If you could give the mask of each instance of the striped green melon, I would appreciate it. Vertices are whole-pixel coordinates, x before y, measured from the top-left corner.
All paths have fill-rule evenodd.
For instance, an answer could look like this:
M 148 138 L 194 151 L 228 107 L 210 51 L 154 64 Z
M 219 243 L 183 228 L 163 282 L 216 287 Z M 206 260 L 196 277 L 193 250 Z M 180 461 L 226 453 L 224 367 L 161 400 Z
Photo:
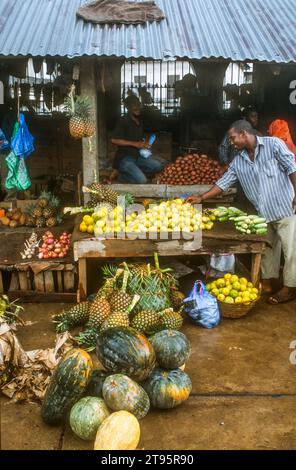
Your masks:
M 52 376 L 46 391 L 42 406 L 41 414 L 45 423 L 52 425 L 60 424 L 66 417 L 69 410 L 79 399 L 83 394 L 88 384 L 92 369 L 92 362 L 88 353 L 82 349 L 74 348 L 67 352 L 63 357 L 56 368 Z
M 153 347 L 145 336 L 134 329 L 129 327 L 117 327 L 103 331 L 99 334 L 97 344 L 96 353 L 104 368 L 115 373 L 121 373 L 127 375 L 137 381 L 145 380 L 149 375 L 153 369 L 155 364 L 155 353 Z
M 122 374 L 114 374 L 105 379 L 103 386 L 103 397 L 108 407 L 115 411 L 125 410 L 135 415 L 139 419 L 144 418 L 149 411 L 150 405 L 149 397 L 143 388 L 127 376 Z
M 184 364 L 188 360 L 191 350 L 190 343 L 186 336 L 182 333 L 178 331 L 174 330 L 164 330 L 157 333 L 150 337 L 149 340 L 154 348 L 158 365 L 166 369 L 176 369 Z
M 70 414 L 70 426 L 73 432 L 79 437 L 84 440 L 94 440 L 96 436 L 98 429 L 103 422 L 110 414 L 110 413 L 103 399 L 94 397 L 84 397 L 77 402 L 72 408 Z

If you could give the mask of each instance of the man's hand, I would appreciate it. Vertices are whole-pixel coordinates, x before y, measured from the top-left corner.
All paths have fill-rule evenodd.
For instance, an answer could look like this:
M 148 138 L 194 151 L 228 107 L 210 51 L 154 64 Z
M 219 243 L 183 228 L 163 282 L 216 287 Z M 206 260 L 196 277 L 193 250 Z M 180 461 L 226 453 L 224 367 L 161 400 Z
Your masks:
M 138 141 L 140 142 L 135 142 L 135 144 L 134 144 L 136 148 L 141 149 L 150 149 L 151 146 L 150 146 L 148 142 L 144 141 Z
M 188 196 L 185 200 L 185 201 L 190 203 L 193 204 L 199 204 L 203 201 L 202 200 L 201 196 Z

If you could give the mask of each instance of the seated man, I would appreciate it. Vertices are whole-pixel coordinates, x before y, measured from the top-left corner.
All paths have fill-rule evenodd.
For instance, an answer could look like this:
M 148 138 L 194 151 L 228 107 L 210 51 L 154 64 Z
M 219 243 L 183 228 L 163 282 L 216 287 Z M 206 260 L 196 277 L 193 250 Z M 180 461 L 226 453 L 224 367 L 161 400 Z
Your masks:
M 159 157 L 151 155 L 147 158 L 141 156 L 140 149 L 150 149 L 150 145 L 145 139 L 141 117 L 141 111 L 140 102 L 137 97 L 132 95 L 126 98 L 124 102 L 128 112 L 126 116 L 121 117 L 113 133 L 111 143 L 119 147 L 114 161 L 114 168 L 118 170 L 120 177 L 126 182 L 138 184 L 144 184 L 157 173 L 161 171 L 165 165 L 165 161 Z

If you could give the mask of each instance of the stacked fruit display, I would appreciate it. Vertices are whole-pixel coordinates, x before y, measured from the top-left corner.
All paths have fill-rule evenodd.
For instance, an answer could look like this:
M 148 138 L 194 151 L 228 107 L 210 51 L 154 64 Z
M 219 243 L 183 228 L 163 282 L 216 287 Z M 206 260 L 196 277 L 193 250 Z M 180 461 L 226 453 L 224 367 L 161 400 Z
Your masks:
M 38 258 L 41 259 L 51 259 L 63 258 L 67 256 L 70 247 L 71 239 L 71 234 L 67 233 L 68 232 L 63 232 L 58 239 L 55 239 L 51 231 L 46 231 L 42 238 L 43 244 L 39 247 L 39 251 Z
M 29 206 L 27 210 L 28 216 L 27 221 L 27 225 L 31 227 L 37 227 L 41 228 L 46 226 L 46 227 L 50 228 L 60 224 L 62 220 L 59 213 L 59 207 L 60 203 L 58 199 L 52 193 L 46 192 L 42 192 L 36 204 Z
M 53 317 L 58 332 L 63 332 L 72 328 L 83 325 L 85 330 L 77 337 L 79 343 L 90 349 L 94 349 L 98 334 L 112 326 L 130 326 L 145 334 L 152 334 L 157 331 L 168 328 L 176 330 L 182 328 L 183 318 L 181 312 L 184 295 L 179 291 L 177 281 L 168 269 L 161 269 L 158 264 L 158 260 L 156 256 L 156 267 L 143 264 L 136 265 L 108 266 L 104 267 L 105 282 L 96 295 L 93 302 L 82 302 L 71 309 Z
M 29 222 L 30 222 L 29 218 L 27 214 L 22 212 L 20 209 L 12 209 L 6 210 L 2 209 L 1 212 L 0 222 L 0 226 L 14 229 L 18 227 L 29 226 Z
M 211 283 L 206 286 L 207 290 L 220 301 L 229 304 L 248 304 L 255 301 L 259 299 L 259 290 L 250 282 L 244 277 L 240 277 L 227 272 L 223 278 L 220 278 Z
M 114 327 L 101 332 L 97 339 L 96 354 L 105 370 L 93 370 L 91 358 L 86 352 L 80 349 L 72 349 L 64 356 L 54 372 L 46 392 L 42 407 L 42 418 L 47 424 L 57 425 L 67 420 L 69 415 L 70 427 L 75 434 L 82 439 L 94 442 L 94 450 L 136 450 L 140 437 L 140 420 L 146 416 L 152 406 L 159 409 L 173 409 L 189 398 L 192 386 L 189 376 L 182 370 L 190 355 L 191 349 L 190 344 L 186 336 L 178 331 L 165 330 L 155 334 L 148 340 L 146 336 L 129 327 Z
M 214 184 L 223 174 L 226 170 L 216 161 L 211 159 L 206 155 L 192 154 L 194 155 L 188 155 L 184 157 L 178 157 L 175 163 L 172 163 L 166 166 L 158 178 L 158 183 L 166 184 L 179 185 L 206 184 Z
M 151 204 L 148 208 L 144 209 L 140 212 L 134 212 L 128 209 L 125 215 L 123 206 L 118 206 L 114 208 L 110 208 L 105 205 L 101 204 L 92 215 L 85 215 L 80 225 L 80 231 L 84 232 L 93 233 L 98 237 L 108 234 L 127 234 L 166 233 L 195 232 L 199 230 L 212 230 L 216 216 L 212 213 L 205 212 L 204 215 L 195 207 L 181 199 L 177 199 L 166 201 L 156 204 Z
M 236 229 L 240 232 L 244 234 L 251 234 L 264 235 L 267 233 L 268 227 L 266 219 L 262 218 L 257 215 L 250 215 L 234 207 L 228 207 L 230 208 L 222 207 L 218 207 L 218 208 L 208 211 L 215 215 L 217 220 L 221 222 L 230 221 L 234 223 Z

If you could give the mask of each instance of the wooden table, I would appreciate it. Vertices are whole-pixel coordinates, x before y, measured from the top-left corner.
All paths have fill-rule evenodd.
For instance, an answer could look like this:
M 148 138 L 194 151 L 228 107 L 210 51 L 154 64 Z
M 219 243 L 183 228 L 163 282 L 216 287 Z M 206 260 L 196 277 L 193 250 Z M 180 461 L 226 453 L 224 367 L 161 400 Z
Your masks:
M 234 254 L 251 254 L 252 258 L 251 279 L 254 284 L 258 284 L 260 277 L 260 273 L 261 257 L 268 243 L 265 237 L 261 236 L 251 235 L 246 236 L 237 232 L 231 223 L 217 223 L 212 231 L 203 231 L 201 247 L 197 249 L 192 240 L 152 240 L 148 239 L 144 240 L 116 239 L 95 239 L 79 232 L 79 220 L 75 226 L 73 234 L 74 256 L 75 261 L 78 261 L 79 279 L 79 286 L 82 290 L 82 292 L 87 293 L 87 259 L 138 258 L 152 257 L 155 252 L 160 256 L 194 256 L 231 253 Z

